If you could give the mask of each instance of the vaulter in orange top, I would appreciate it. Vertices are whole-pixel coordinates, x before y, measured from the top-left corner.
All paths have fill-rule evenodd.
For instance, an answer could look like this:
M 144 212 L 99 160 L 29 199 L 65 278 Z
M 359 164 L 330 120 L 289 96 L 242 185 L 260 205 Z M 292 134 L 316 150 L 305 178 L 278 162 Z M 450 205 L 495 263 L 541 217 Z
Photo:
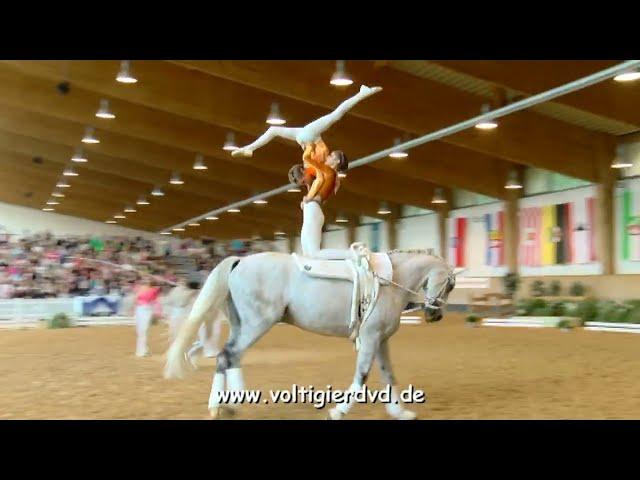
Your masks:
M 298 142 L 303 150 L 303 160 L 304 172 L 296 183 L 305 183 L 310 187 L 301 204 L 304 214 L 301 241 L 304 255 L 317 258 L 334 259 L 347 258 L 348 251 L 320 249 L 324 216 L 320 205 L 336 193 L 339 187 L 338 172 L 347 170 L 347 159 L 342 151 L 330 151 L 320 136 L 360 101 L 382 90 L 382 87 L 370 87 L 362 85 L 357 94 L 344 101 L 332 112 L 301 128 L 271 127 L 253 143 L 233 151 L 232 156 L 252 156 L 254 151 L 270 142 L 274 138 L 279 137 Z

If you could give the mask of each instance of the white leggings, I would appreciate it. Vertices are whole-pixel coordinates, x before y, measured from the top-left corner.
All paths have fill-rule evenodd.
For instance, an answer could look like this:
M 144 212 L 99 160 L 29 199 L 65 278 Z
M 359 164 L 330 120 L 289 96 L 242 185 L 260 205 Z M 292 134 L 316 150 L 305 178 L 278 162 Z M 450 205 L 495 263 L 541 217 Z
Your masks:
M 345 249 L 321 249 L 322 231 L 325 219 L 319 203 L 315 201 L 305 203 L 303 211 L 303 224 L 301 232 L 301 243 L 303 255 L 307 257 L 329 260 L 338 260 L 350 258 L 351 252 Z
M 265 145 L 275 138 L 279 137 L 290 140 L 295 141 L 303 147 L 321 139 L 321 135 L 340 119 L 359 102 L 379 91 L 379 89 L 362 86 L 359 92 L 355 95 L 342 102 L 334 111 L 312 122 L 301 128 L 283 127 L 271 127 L 261 136 L 251 144 L 238 150 L 235 154 L 239 155 L 246 151 L 252 152 L 257 149 Z
M 150 305 L 137 305 L 135 312 L 136 330 L 137 336 L 136 355 L 141 356 L 147 355 L 149 352 L 147 340 L 147 336 L 149 328 L 150 327 L 153 314 L 153 307 Z

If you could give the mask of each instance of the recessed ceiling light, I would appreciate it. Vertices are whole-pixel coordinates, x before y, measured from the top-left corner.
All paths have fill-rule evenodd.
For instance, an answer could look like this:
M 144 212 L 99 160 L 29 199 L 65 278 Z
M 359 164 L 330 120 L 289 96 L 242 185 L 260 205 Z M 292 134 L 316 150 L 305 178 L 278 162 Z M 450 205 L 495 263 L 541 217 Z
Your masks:
M 54 191 L 53 193 L 52 191 L 52 196 L 55 197 L 60 198 L 64 198 L 65 196 L 62 192 Z
M 184 182 L 181 178 L 179 174 L 180 173 L 174 172 L 171 177 L 170 182 L 170 184 L 176 185 L 180 185 L 184 184 Z
M 85 133 L 81 141 L 84 143 L 89 144 L 95 144 L 100 143 L 99 139 L 95 136 L 95 129 L 92 127 L 88 127 L 85 129 Z
M 139 205 L 149 205 L 149 203 L 144 196 L 140 196 L 136 203 Z
M 133 76 L 131 66 L 131 62 L 128 60 L 121 61 L 120 69 L 117 75 L 116 80 L 121 83 L 130 84 L 137 83 L 138 80 Z
M 200 225 L 200 224 L 196 222 L 194 223 L 189 223 L 188 226 L 191 227 L 199 227 Z
M 114 119 L 116 115 L 112 113 L 109 106 L 109 101 L 106 99 L 101 99 L 99 108 L 95 115 L 96 117 L 104 119 Z
M 173 231 L 180 232 L 184 232 L 185 230 L 185 228 L 181 227 L 180 227 L 173 228 Z
M 240 213 L 240 209 L 236 208 L 231 208 L 226 211 L 229 213 Z
M 336 63 L 336 70 L 333 74 L 329 83 L 335 86 L 348 86 L 354 83 L 350 76 L 346 73 L 345 66 L 345 60 L 338 60 Z
M 119 223 L 115 220 L 109 219 L 110 220 L 106 220 L 105 223 L 110 224 L 115 224 Z
M 164 196 L 164 192 L 162 190 L 159 186 L 157 186 L 152 190 L 151 195 L 156 196 Z
M 198 170 L 207 170 L 208 168 L 204 161 L 203 155 L 197 153 L 193 167 L 193 169 Z
M 226 140 L 222 148 L 226 151 L 234 151 L 238 149 L 238 147 L 235 142 L 235 135 L 232 131 L 227 134 Z
M 116 219 L 125 219 L 126 217 L 125 215 L 121 214 L 115 214 L 114 217 Z
M 55 211 L 55 208 L 51 207 L 45 207 L 41 209 L 44 211 L 49 212 Z
M 78 176 L 78 174 L 72 167 L 68 167 L 64 169 L 63 174 L 65 176 Z
M 124 210 L 125 213 L 134 213 L 138 211 L 132 206 L 126 206 Z
M 498 127 L 498 123 L 493 119 L 489 119 L 476 123 L 475 128 L 483 130 L 490 130 L 494 129 Z M 489 104 L 483 104 L 481 109 L 481 113 L 484 114 L 488 113 L 491 109 Z
M 270 112 L 266 120 L 266 123 L 272 125 L 282 125 L 286 123 L 286 121 L 280 113 L 279 105 L 277 102 L 273 102 L 271 106 Z
M 75 152 L 71 158 L 71 161 L 78 163 L 86 163 L 88 160 L 84 154 L 82 148 L 78 147 Z
M 214 221 L 219 219 L 219 217 L 213 216 L 209 216 L 205 218 L 206 220 L 210 221 Z
M 629 82 L 634 81 L 640 79 L 640 69 L 636 69 L 626 72 L 625 72 L 614 77 L 614 80 L 618 82 Z

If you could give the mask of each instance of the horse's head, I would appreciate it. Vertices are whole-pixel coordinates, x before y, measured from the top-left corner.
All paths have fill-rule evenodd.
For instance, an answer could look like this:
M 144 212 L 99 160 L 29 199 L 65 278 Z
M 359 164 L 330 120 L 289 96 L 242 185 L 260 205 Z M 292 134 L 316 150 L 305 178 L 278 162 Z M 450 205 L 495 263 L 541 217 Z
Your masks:
M 452 269 L 442 260 L 441 264 L 436 264 L 430 269 L 422 286 L 425 297 L 423 309 L 426 317 L 428 321 L 433 322 L 440 321 L 443 317 L 443 307 L 447 304 L 449 293 L 454 289 L 456 281 L 456 277 Z

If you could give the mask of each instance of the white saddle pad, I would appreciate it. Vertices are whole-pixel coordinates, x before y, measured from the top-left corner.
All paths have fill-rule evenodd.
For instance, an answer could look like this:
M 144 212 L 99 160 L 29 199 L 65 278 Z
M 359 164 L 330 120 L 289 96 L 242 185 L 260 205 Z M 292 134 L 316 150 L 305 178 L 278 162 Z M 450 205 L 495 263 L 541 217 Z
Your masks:
M 353 282 L 353 267 L 345 260 L 322 260 L 305 257 L 292 253 L 294 260 L 300 271 L 310 276 L 318 278 L 338 279 Z M 390 258 L 386 253 L 370 253 L 370 263 L 373 270 L 377 275 L 383 279 L 392 279 L 393 270 Z

